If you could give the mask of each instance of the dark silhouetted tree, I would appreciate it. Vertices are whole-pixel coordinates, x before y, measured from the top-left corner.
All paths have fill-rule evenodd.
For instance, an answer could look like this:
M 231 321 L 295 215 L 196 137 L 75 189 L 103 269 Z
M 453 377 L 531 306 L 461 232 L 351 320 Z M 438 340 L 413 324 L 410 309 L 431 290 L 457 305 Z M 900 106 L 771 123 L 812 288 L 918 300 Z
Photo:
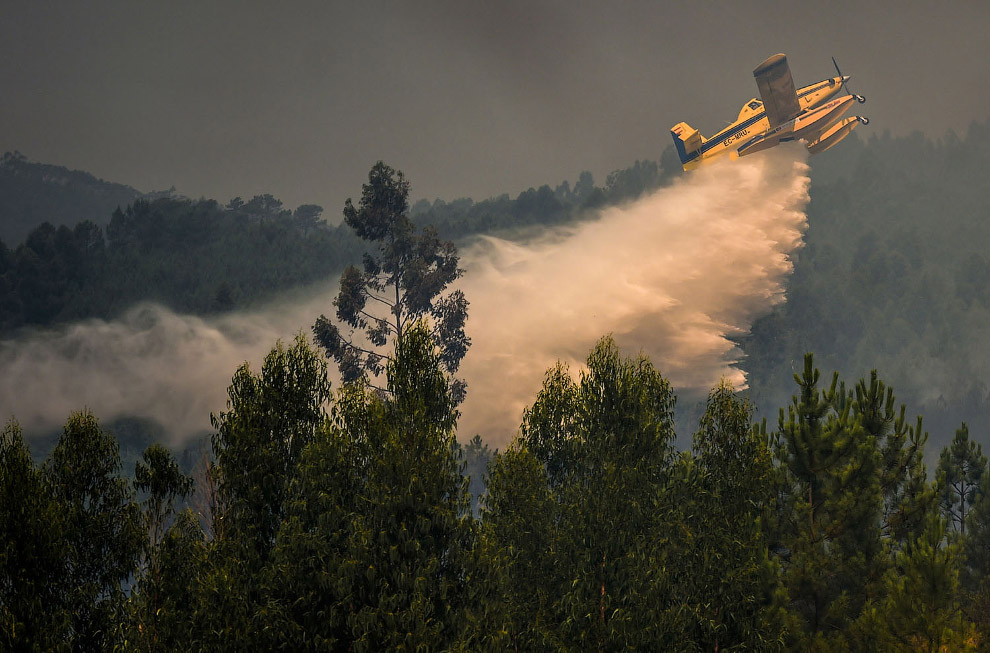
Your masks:
M 65 563 L 68 546 L 64 531 L 63 512 L 54 495 L 48 478 L 35 466 L 16 422 L 10 422 L 0 435 L 0 649 L 9 651 L 22 650 L 56 650 L 68 637 L 70 618 Z
M 142 569 L 137 586 L 131 595 L 130 604 L 134 626 L 130 641 L 146 651 L 166 650 L 168 643 L 160 629 L 160 619 L 164 612 L 173 610 L 175 606 L 169 605 L 170 583 L 176 579 L 163 573 L 162 548 L 175 507 L 175 502 L 188 496 L 193 491 L 193 479 L 183 474 L 167 449 L 159 444 L 153 444 L 145 450 L 141 460 L 136 463 L 134 486 L 140 492 L 146 495 L 142 505 L 147 532 Z
M 70 639 L 74 650 L 110 650 L 116 642 L 124 615 L 124 583 L 136 571 L 144 537 L 141 513 L 129 481 L 121 475 L 117 440 L 102 430 L 92 413 L 80 412 L 71 415 L 55 448 L 43 467 L 63 512 L 67 551 L 64 584 L 70 617 Z
M 430 335 L 440 352 L 440 360 L 447 373 L 454 375 L 471 341 L 464 332 L 468 303 L 461 290 L 445 291 L 462 273 L 454 243 L 440 239 L 435 228 L 428 227 L 420 233 L 408 215 L 409 183 L 402 174 L 379 161 L 371 170 L 357 208 L 348 198 L 344 210 L 345 221 L 360 238 L 373 246 L 374 252 L 365 254 L 362 268 L 350 265 L 341 276 L 339 293 L 333 303 L 340 326 L 324 315 L 319 317 L 313 328 L 317 341 L 337 363 L 344 381 L 349 382 L 368 374 L 378 377 L 390 356 L 382 350 L 393 339 L 400 342 L 411 324 L 426 316 L 431 320 Z M 460 381 L 454 381 L 454 396 L 460 402 L 466 386 Z
M 950 445 L 944 448 L 941 452 L 937 469 L 937 478 L 942 510 L 952 529 L 965 536 L 968 514 L 976 501 L 980 481 L 987 467 L 987 457 L 983 454 L 981 445 L 969 439 L 968 426 L 963 422 Z

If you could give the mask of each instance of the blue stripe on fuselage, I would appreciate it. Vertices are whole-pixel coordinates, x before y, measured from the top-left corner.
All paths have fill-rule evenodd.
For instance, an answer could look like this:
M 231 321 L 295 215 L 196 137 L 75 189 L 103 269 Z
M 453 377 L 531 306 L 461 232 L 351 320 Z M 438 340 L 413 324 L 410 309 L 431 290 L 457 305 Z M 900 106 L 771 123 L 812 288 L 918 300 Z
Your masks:
M 727 131 L 717 134 L 707 141 L 699 148 L 699 152 L 703 154 L 709 150 L 722 144 L 728 138 L 756 123 L 765 117 L 765 112 L 760 112 L 752 117 L 736 125 Z

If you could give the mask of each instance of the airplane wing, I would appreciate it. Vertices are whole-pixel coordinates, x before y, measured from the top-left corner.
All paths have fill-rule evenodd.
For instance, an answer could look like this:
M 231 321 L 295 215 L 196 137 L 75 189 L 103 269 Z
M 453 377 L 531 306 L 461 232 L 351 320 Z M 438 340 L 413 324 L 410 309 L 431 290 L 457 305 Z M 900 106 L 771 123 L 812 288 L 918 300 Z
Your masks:
M 796 117 L 801 111 L 793 81 L 786 58 L 785 54 L 777 54 L 770 57 L 758 66 L 753 72 L 763 101 L 764 107 L 771 129 Z

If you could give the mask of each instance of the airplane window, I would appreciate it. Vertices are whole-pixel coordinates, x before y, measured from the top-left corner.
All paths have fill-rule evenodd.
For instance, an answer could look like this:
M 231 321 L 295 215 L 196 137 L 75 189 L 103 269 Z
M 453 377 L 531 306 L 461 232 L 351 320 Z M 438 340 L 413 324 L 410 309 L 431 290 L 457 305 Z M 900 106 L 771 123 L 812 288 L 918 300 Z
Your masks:
M 755 101 L 750 102 L 748 106 L 749 106 L 750 109 L 755 110 L 761 107 L 762 103 L 759 101 L 753 100 Z

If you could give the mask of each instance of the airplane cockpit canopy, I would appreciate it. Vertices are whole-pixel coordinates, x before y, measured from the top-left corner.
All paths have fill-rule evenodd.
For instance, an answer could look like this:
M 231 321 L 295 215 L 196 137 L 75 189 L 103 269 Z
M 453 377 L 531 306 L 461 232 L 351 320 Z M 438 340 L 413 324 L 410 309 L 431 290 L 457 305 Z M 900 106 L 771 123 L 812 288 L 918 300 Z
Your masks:
M 736 122 L 744 120 L 762 111 L 763 111 L 763 104 L 759 99 L 754 98 L 743 105 Z

